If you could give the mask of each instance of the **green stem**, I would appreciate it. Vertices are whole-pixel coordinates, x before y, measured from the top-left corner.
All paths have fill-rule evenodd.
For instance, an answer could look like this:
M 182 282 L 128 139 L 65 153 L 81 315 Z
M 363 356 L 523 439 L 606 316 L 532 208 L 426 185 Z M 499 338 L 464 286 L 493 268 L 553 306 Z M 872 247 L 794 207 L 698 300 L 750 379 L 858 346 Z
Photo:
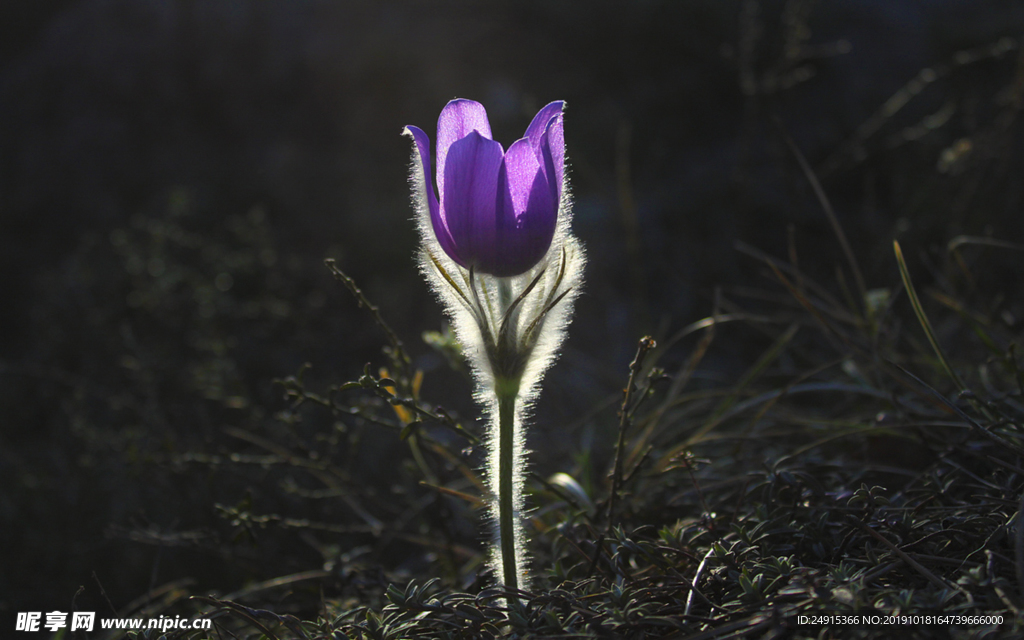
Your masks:
M 518 575 L 515 542 L 516 517 L 515 510 L 515 458 L 514 453 L 515 405 L 519 388 L 507 388 L 519 385 L 504 385 L 499 382 L 496 389 L 498 404 L 499 436 L 498 447 L 499 466 L 498 499 L 499 540 L 504 586 L 512 591 L 518 590 Z M 509 604 L 516 604 L 519 600 L 510 595 Z
M 424 457 L 416 433 L 411 433 L 408 439 L 412 455 L 416 464 L 420 471 L 430 484 L 439 485 L 438 479 L 431 469 Z
M 511 283 L 509 278 L 497 278 L 498 300 L 498 306 L 501 314 L 504 314 L 511 304 L 513 300 Z

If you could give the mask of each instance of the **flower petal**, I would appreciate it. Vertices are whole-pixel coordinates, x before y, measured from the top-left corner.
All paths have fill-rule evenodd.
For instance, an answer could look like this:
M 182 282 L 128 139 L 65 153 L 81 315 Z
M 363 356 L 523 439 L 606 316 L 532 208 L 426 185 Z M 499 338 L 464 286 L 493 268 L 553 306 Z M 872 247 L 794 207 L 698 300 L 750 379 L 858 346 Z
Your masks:
M 542 108 L 536 115 L 527 129 L 524 137 L 530 139 L 532 146 L 536 149 L 540 149 L 541 140 L 552 118 L 562 113 L 564 106 L 564 101 L 554 101 Z
M 410 125 L 405 127 L 403 134 L 411 136 L 416 146 L 413 159 L 412 176 L 414 195 L 418 207 L 425 206 L 428 211 L 434 234 L 442 248 L 450 256 L 458 262 L 456 246 L 440 214 L 438 201 L 434 190 L 430 156 L 430 141 L 428 135 L 417 127 Z
M 444 182 L 446 174 L 446 163 L 450 148 L 453 143 L 464 138 L 473 131 L 477 131 L 483 138 L 492 139 L 492 134 L 485 108 L 478 102 L 462 99 L 457 99 L 449 102 L 442 111 L 438 119 L 437 140 L 437 186 L 443 202 L 444 196 Z
M 487 272 L 499 276 L 510 276 L 525 272 L 542 259 L 551 244 L 557 221 L 558 203 L 555 191 L 550 183 L 548 171 L 541 163 L 530 140 L 524 137 L 512 145 L 506 154 L 499 173 L 499 199 L 496 220 L 496 239 L 493 263 L 488 265 Z
M 450 145 L 444 170 L 444 184 L 441 203 L 441 215 L 458 251 L 458 256 L 450 254 L 458 263 L 465 267 L 472 265 L 481 267 L 495 251 L 496 213 L 498 186 L 498 175 L 504 153 L 501 144 L 487 138 L 477 131 L 473 131 Z
M 541 141 L 540 155 L 544 162 L 551 184 L 554 189 L 556 203 L 560 204 L 564 185 L 564 152 L 565 148 L 562 113 L 558 113 L 549 121 Z

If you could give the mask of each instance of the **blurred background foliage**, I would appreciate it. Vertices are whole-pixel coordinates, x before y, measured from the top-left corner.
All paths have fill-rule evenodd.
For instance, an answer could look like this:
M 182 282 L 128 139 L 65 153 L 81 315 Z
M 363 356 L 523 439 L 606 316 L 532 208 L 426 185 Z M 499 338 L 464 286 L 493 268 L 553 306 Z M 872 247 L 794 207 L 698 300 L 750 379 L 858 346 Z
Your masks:
M 466 455 L 444 463 L 441 447 L 426 465 L 398 435 L 414 418 L 391 407 L 381 384 L 341 391 L 348 413 L 304 396 L 391 366 L 380 329 L 322 264 L 328 257 L 353 278 L 404 341 L 411 363 L 401 391 L 443 406 L 454 423 L 475 431 L 471 384 L 439 348 L 444 319 L 416 271 L 407 182 L 409 143 L 398 134 L 407 123 L 432 131 L 442 105 L 457 96 L 486 104 L 497 140 L 511 144 L 543 103 L 564 98 L 577 232 L 589 251 L 588 282 L 562 358 L 547 378 L 531 443 L 539 475 L 571 470 L 586 490 L 602 483 L 612 451 L 623 377 L 640 335 L 666 336 L 711 312 L 716 286 L 751 287 L 760 264 L 734 247 L 739 240 L 830 281 L 842 260 L 831 228 L 785 139 L 790 136 L 817 172 L 871 287 L 889 286 L 897 273 L 889 241 L 899 237 L 921 287 L 928 284 L 950 238 L 962 234 L 1021 241 L 1024 4 L 1010 1 L 794 0 L 387 2 L 196 0 L 39 0 L 0 7 L 0 453 L 0 611 L 67 609 L 80 585 L 79 610 L 121 609 L 142 593 L 164 597 L 180 586 L 229 594 L 277 577 L 312 572 L 328 589 L 348 594 L 441 564 L 455 581 L 479 565 L 477 524 L 467 505 L 417 485 L 476 465 L 478 447 L 450 428 L 431 436 Z M 1024 320 L 1017 254 L 995 252 L 976 285 L 1011 332 Z M 698 375 L 712 382 L 736 379 L 767 344 L 753 331 L 715 344 Z M 678 366 L 686 352 L 662 357 Z

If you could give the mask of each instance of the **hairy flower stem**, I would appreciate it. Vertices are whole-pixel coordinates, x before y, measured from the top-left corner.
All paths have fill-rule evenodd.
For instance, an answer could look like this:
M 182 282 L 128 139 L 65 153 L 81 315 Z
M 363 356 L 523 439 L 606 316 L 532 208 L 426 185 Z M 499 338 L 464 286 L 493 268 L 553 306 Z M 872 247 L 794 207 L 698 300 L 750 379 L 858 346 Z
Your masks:
M 512 302 L 512 291 L 511 284 L 508 278 L 498 278 L 498 285 L 499 307 L 503 312 L 508 309 Z
M 499 540 L 504 586 L 511 591 L 518 590 L 518 577 L 515 530 L 519 525 L 515 507 L 515 458 L 514 454 L 516 401 L 518 393 L 517 385 L 498 385 L 497 389 L 499 433 L 498 440 L 498 510 Z M 509 605 L 519 602 L 513 594 L 509 599 Z

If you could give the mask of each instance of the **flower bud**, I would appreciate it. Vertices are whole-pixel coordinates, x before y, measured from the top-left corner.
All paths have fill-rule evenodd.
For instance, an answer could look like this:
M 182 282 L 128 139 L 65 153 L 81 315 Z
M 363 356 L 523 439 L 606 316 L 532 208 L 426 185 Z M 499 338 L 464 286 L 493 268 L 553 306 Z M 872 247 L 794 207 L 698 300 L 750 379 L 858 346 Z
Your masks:
M 521 139 L 513 143 L 506 152 L 500 143 L 493 139 L 484 106 L 474 101 L 458 99 L 448 103 L 439 116 L 437 134 L 436 179 L 438 198 L 431 183 L 429 137 L 421 130 L 412 126 L 406 127 L 415 140 L 426 183 L 426 193 L 433 232 L 445 253 L 460 266 L 499 277 L 510 277 L 524 273 L 537 265 L 547 253 L 555 233 L 563 191 L 564 169 L 564 145 L 561 101 L 552 102 L 538 112 Z

